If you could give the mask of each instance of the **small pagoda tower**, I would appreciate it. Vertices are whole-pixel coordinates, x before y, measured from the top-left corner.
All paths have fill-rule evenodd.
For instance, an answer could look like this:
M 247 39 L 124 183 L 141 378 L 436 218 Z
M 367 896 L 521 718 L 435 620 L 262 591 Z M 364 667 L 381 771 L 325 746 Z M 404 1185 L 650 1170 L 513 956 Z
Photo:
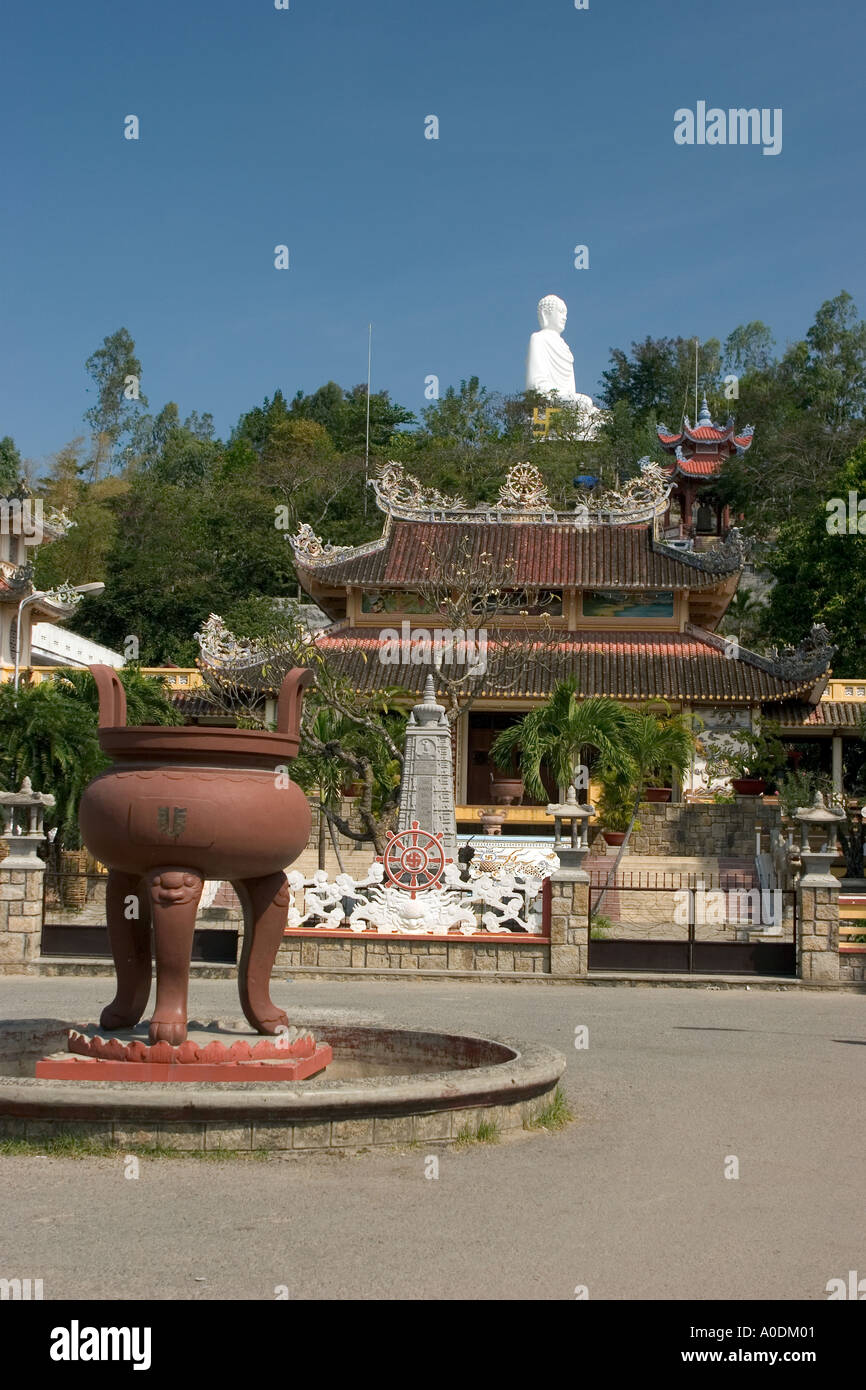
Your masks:
M 661 423 L 657 428 L 658 439 L 665 452 L 674 456 L 674 462 L 665 470 L 674 484 L 670 501 L 679 504 L 679 522 L 672 518 L 670 506 L 664 521 L 665 534 L 669 539 L 675 530 L 682 539 L 701 537 L 723 537 L 731 526 L 728 510 L 714 490 L 725 461 L 732 455 L 743 456 L 752 443 L 755 428 L 748 426 L 737 434 L 733 416 L 729 416 L 724 425 L 713 422 L 705 395 L 696 424 L 691 426 L 688 416 L 684 416 L 682 432 L 674 433 Z

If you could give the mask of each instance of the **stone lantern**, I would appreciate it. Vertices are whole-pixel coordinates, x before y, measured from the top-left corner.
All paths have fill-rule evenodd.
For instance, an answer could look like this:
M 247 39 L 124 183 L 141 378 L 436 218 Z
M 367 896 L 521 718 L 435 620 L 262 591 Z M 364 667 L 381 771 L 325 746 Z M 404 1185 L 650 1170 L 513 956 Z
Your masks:
M 798 807 L 794 818 L 801 824 L 800 858 L 802 866 L 801 887 L 836 885 L 836 880 L 830 872 L 830 867 L 838 855 L 837 834 L 839 826 L 845 818 L 845 812 L 830 809 L 825 805 L 822 793 L 817 792 L 812 807 Z M 809 835 L 814 830 L 825 833 L 825 838 L 820 850 L 811 850 Z
M 2 838 L 8 846 L 10 852 L 4 861 L 4 868 L 9 869 L 40 872 L 45 868 L 36 851 L 45 839 L 43 824 L 45 811 L 54 807 L 55 801 L 53 795 L 34 792 L 29 778 L 25 778 L 18 792 L 0 792 L 0 809 L 3 821 Z
M 596 811 L 591 804 L 582 805 L 577 802 L 575 786 L 570 785 L 564 802 L 557 804 L 549 804 L 546 809 L 548 815 L 554 817 L 554 849 L 560 861 L 561 870 L 579 871 L 583 875 L 582 863 L 589 851 L 588 838 L 588 823 Z M 569 840 L 563 839 L 563 822 L 570 823 Z

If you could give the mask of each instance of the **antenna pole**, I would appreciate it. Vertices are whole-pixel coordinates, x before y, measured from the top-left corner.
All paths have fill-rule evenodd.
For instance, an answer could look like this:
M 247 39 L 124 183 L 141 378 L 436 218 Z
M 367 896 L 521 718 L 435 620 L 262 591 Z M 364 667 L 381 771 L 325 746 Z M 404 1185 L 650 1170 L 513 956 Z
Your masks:
M 372 323 L 370 323 L 368 333 L 368 360 L 367 383 L 366 425 L 364 492 L 364 515 L 367 516 L 368 496 L 370 438 L 370 405 L 371 381 L 372 333 Z
M 695 397 L 694 418 L 697 422 L 698 412 L 698 362 L 699 340 L 696 336 L 695 343 Z

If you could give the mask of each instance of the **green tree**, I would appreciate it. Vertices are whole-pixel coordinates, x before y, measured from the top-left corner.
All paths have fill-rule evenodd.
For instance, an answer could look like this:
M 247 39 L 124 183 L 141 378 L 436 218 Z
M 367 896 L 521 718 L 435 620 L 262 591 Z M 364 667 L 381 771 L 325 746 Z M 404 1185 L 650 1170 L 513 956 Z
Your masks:
M 476 375 L 467 380 L 461 380 L 459 391 L 449 385 L 441 397 L 423 409 L 420 438 L 438 442 L 442 446 L 460 451 L 473 450 L 499 438 L 502 424 L 500 408 L 495 397 L 482 386 Z
M 77 820 L 78 803 L 85 786 L 107 763 L 99 749 L 94 712 L 80 701 L 70 698 L 54 680 L 34 685 L 22 683 L 16 692 L 11 682 L 0 685 L 0 779 L 5 787 L 18 788 L 25 777 L 29 777 L 35 790 L 55 796 L 55 807 L 46 816 L 46 824 L 56 828 L 58 841 L 65 848 L 80 848 Z
M 105 467 L 112 467 L 117 460 L 120 440 L 132 427 L 136 414 L 148 401 L 140 391 L 141 364 L 136 354 L 134 341 L 126 328 L 121 328 L 105 338 L 102 345 L 87 360 L 85 368 L 92 381 L 96 399 L 85 413 L 85 419 L 93 431 L 94 449 L 91 462 L 92 476 L 97 479 Z
M 629 766 L 621 751 L 621 741 L 629 714 L 621 703 L 607 697 L 578 698 L 576 679 L 570 678 L 559 683 L 548 701 L 499 734 L 491 749 L 491 758 L 498 768 L 509 771 L 516 755 L 527 793 L 537 800 L 543 801 L 547 794 L 542 778 L 542 771 L 545 766 L 562 792 L 574 781 L 578 767 L 585 765 L 587 756 L 592 751 L 607 767 L 619 767 L 624 774 Z
M 866 441 L 862 442 L 841 469 L 827 482 L 825 495 L 818 497 L 805 515 L 793 517 L 782 526 L 776 543 L 766 559 L 774 581 L 763 623 L 764 637 L 793 644 L 803 639 L 812 623 L 825 623 L 838 647 L 833 673 L 842 677 L 863 675 L 866 670 L 866 534 L 833 531 L 837 507 L 828 507 L 831 498 L 837 498 L 847 514 L 850 491 L 858 498 L 866 497 Z M 866 524 L 866 518 L 857 518 L 856 524 Z
M 13 491 L 24 473 L 20 454 L 11 436 L 7 435 L 0 439 L 0 496 L 4 496 Z
M 695 338 L 653 338 L 648 336 L 641 342 L 632 342 L 630 354 L 622 349 L 610 349 L 610 365 L 602 374 L 601 400 L 606 407 L 613 408 L 619 400 L 625 400 L 635 421 L 670 417 L 666 422 L 675 428 L 684 412 L 692 415 L 695 385 Z M 721 396 L 721 345 L 716 338 L 698 344 L 698 395 L 705 393 L 711 402 Z

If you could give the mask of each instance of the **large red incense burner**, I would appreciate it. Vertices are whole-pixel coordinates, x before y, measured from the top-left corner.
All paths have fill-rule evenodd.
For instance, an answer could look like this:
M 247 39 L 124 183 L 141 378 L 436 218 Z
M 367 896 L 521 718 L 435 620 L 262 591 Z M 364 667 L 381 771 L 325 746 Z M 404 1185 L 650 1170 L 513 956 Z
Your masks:
M 101 1014 L 102 1029 L 134 1028 L 145 1011 L 152 981 L 151 924 L 156 958 L 157 999 L 149 1030 L 150 1043 L 182 1044 L 186 1038 L 189 968 L 197 910 L 205 879 L 230 880 L 244 910 L 243 948 L 238 973 L 240 1001 L 246 1018 L 259 1033 L 271 1034 L 288 1025 L 287 1016 L 270 999 L 270 976 L 286 924 L 289 896 L 284 869 L 298 857 L 310 839 L 311 815 L 306 796 L 289 778 L 288 766 L 298 753 L 303 690 L 313 679 L 311 671 L 296 667 L 285 677 L 279 695 L 276 731 L 197 727 L 126 726 L 126 696 L 118 676 L 110 666 L 92 666 L 99 694 L 99 741 L 113 765 L 87 786 L 80 803 L 79 820 L 84 845 L 109 869 L 106 891 L 107 924 L 117 978 L 117 995 Z

